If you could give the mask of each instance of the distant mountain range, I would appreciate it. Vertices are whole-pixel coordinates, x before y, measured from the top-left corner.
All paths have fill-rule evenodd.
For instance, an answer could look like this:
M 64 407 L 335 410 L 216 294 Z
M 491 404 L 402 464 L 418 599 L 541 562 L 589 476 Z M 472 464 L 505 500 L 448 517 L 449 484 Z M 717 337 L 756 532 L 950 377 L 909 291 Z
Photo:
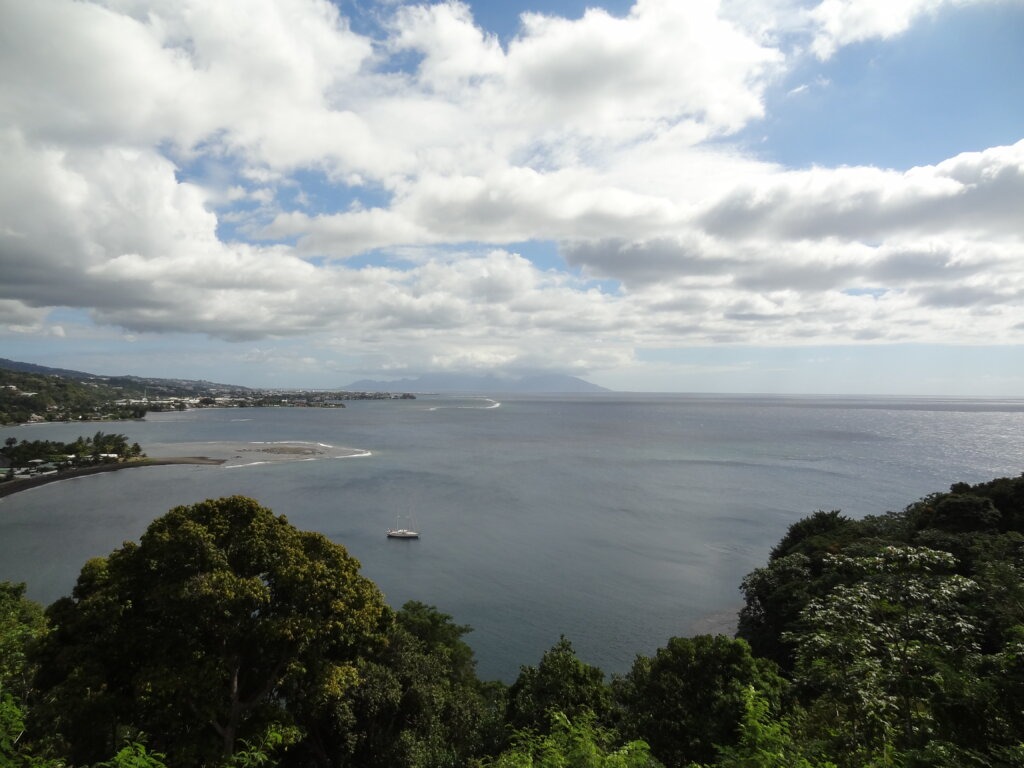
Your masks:
M 371 380 L 357 381 L 340 388 L 347 391 L 364 391 L 430 393 L 531 393 L 535 394 L 586 393 L 601 393 L 609 390 L 576 377 L 556 374 L 548 374 L 510 378 L 499 377 L 494 375 L 467 375 L 440 373 L 393 381 Z
M 483 394 L 494 393 L 572 394 L 606 392 L 611 391 L 579 378 L 560 374 L 547 374 L 509 378 L 492 375 L 467 375 L 440 373 L 393 381 L 361 380 L 337 389 L 353 392 L 465 393 Z M 151 394 L 183 396 L 191 395 L 245 393 L 254 390 L 250 387 L 197 380 L 150 378 L 126 375 L 112 376 L 50 367 L 0 358 L 0 369 L 23 373 L 63 377 L 74 380 L 98 382 L 129 391 L 147 391 Z

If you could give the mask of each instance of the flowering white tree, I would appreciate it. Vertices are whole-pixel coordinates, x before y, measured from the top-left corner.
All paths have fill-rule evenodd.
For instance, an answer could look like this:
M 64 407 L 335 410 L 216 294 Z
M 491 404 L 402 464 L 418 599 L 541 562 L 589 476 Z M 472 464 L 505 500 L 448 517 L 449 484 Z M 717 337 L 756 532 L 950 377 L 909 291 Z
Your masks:
M 930 700 L 943 689 L 948 671 L 973 664 L 979 657 L 979 631 L 969 618 L 964 598 L 977 587 L 973 581 L 952 572 L 957 561 L 949 553 L 918 547 L 889 546 L 872 556 L 856 557 L 832 556 L 826 559 L 828 567 L 856 576 L 855 583 L 838 586 L 822 599 L 812 601 L 802 614 L 805 631 L 790 636 L 797 644 L 797 682 L 816 699 L 810 710 L 812 728 L 827 739 L 855 765 L 892 765 L 895 750 L 925 746 L 933 732 L 934 716 Z

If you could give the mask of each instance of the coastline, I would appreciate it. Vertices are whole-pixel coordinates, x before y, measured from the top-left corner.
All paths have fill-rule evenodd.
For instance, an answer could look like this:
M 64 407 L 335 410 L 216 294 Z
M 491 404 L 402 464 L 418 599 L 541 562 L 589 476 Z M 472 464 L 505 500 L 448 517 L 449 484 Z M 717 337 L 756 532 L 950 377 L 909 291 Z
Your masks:
M 92 465 L 0 483 L 0 499 L 18 492 L 69 479 L 137 467 L 168 465 L 212 465 L 227 468 L 241 468 L 282 462 L 365 457 L 373 454 L 368 450 L 293 441 L 240 443 L 225 441 L 223 442 L 158 444 L 146 449 L 165 454 L 119 462 Z M 172 451 L 190 455 L 169 455 Z
M 0 483 L 0 499 L 21 491 L 39 487 L 50 483 L 78 477 L 139 467 L 188 464 L 203 465 L 223 465 L 226 459 L 216 459 L 203 456 L 189 456 L 187 457 L 145 458 L 123 462 L 109 463 L 71 469 L 55 473 Z

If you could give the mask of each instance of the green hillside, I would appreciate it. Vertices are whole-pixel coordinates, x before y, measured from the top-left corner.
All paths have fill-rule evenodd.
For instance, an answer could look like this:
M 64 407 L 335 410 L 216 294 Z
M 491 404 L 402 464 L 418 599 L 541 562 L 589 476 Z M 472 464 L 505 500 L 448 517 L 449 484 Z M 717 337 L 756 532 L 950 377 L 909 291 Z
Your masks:
M 140 418 L 145 415 L 145 407 L 125 404 L 125 399 L 142 394 L 137 390 L 125 387 L 114 387 L 100 381 L 85 381 L 57 375 L 18 372 L 0 368 L 0 424 L 15 424 L 37 421 L 91 420 Z

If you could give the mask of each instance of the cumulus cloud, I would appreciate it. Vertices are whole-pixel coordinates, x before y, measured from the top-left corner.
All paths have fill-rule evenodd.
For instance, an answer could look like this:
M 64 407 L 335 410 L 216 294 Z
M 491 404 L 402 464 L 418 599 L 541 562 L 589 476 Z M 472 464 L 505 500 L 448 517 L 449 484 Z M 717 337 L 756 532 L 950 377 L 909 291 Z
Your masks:
M 523 15 L 524 33 L 509 45 L 509 80 L 526 105 L 550 119 L 567 122 L 581 130 L 628 137 L 661 124 L 692 118 L 704 125 L 708 133 L 735 130 L 763 112 L 761 97 L 768 73 L 782 62 L 780 53 L 757 42 L 717 15 L 718 3 L 713 0 L 698 0 L 684 4 L 663 0 L 638 0 L 625 18 L 616 18 L 599 9 L 589 9 L 578 22 L 539 14 Z
M 504 64 L 504 54 L 496 36 L 486 33 L 475 25 L 470 8 L 464 3 L 452 2 L 427 6 L 423 5 L 401 7 L 390 24 L 394 34 L 388 43 L 392 50 L 420 52 L 423 56 L 416 73 L 418 81 L 426 87 L 439 92 L 457 92 L 487 78 L 500 76 Z
M 1007 0 L 822 0 L 815 2 L 800 0 L 722 0 L 720 13 L 756 38 L 774 43 L 784 39 L 793 42 L 799 51 L 805 48 L 819 60 L 827 60 L 843 47 L 873 40 L 887 40 L 899 36 L 921 21 L 964 6 L 1002 3 Z
M 648 332 L 655 336 L 663 321 L 678 334 L 703 340 L 756 339 L 764 343 L 837 340 L 916 341 L 968 340 L 1017 339 L 1013 318 L 1024 297 L 1024 275 L 1020 268 L 1024 237 L 1016 221 L 1024 203 L 1024 147 L 1024 143 L 960 155 L 933 166 L 915 168 L 903 173 L 867 168 L 847 168 L 768 173 L 725 192 L 679 220 L 679 234 L 650 238 L 611 238 L 569 242 L 563 248 L 569 263 L 596 277 L 620 280 L 632 301 L 647 301 L 652 322 Z
M 839 47 L 876 38 L 888 38 L 905 32 L 918 17 L 928 14 L 934 14 L 944 7 L 994 1 L 988 0 L 825 0 L 808 12 L 814 34 L 812 50 L 821 59 L 829 58 Z
M 920 235 L 953 229 L 985 239 L 1017 236 L 1015 222 L 1024 206 L 1024 140 L 1016 145 L 963 154 L 934 166 L 911 169 L 905 173 L 869 168 L 815 169 L 781 174 L 755 187 L 739 187 L 711 205 L 700 222 L 710 232 L 727 237 L 748 237 L 755 234 L 777 236 L 788 240 L 838 238 L 875 240 L 899 233 Z
M 653 231 L 670 226 L 675 218 L 676 203 L 663 197 L 616 186 L 585 168 L 564 169 L 545 173 L 526 167 L 502 167 L 480 176 L 425 174 L 400 193 L 396 194 L 390 207 L 310 217 L 300 213 L 281 213 L 262 232 L 269 237 L 301 236 L 299 246 L 302 253 L 347 257 L 371 248 L 444 242 L 471 242 L 508 243 L 538 238 L 551 239 L 610 236 L 625 229 Z
M 243 342 L 299 336 L 383 370 L 424 369 L 591 370 L 630 363 L 637 349 L 690 344 L 1022 339 L 1014 308 L 1024 303 L 1019 211 L 1024 209 L 1024 142 L 962 155 L 904 172 L 865 167 L 788 170 L 756 159 L 722 141 L 764 116 L 766 91 L 799 55 L 781 41 L 795 35 L 821 58 L 854 41 L 893 35 L 952 0 L 911 0 L 885 5 L 827 0 L 808 12 L 785 0 L 758 3 L 759 14 L 743 14 L 744 0 L 639 0 L 621 17 L 594 7 L 575 20 L 529 12 L 507 44 L 478 26 L 466 3 L 379 6 L 380 28 L 358 34 L 336 5 L 324 0 L 38 0 L 29 4 L 0 1 L 5 22 L 0 28 L 0 269 L 0 320 L 9 330 L 42 329 L 50 307 L 74 307 L 134 334 L 187 333 Z M 566 265 L 533 263 L 513 244 L 556 240 Z M 316 193 L 303 187 L 305 174 L 324 180 Z

